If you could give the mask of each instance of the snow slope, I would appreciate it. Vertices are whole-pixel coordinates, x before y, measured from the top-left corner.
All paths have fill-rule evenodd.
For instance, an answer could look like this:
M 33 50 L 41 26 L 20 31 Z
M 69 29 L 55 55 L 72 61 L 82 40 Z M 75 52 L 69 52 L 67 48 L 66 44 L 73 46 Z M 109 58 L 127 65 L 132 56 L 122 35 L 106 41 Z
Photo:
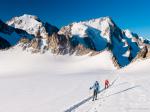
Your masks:
M 125 68 L 118 71 L 117 72 L 113 77 L 116 77 L 116 81 L 115 82 L 111 87 L 104 91 L 99 94 L 99 97 L 97 101 L 95 102 L 87 102 L 85 105 L 81 106 L 77 109 L 75 110 L 78 112 L 149 112 L 150 110 L 150 90 L 149 86 L 150 84 L 149 78 L 150 79 L 149 73 L 150 73 L 149 67 L 150 61 L 150 59 L 143 61 L 139 61 L 132 64 Z
M 88 89 L 91 84 L 99 77 L 106 77 L 105 74 L 109 73 L 115 69 L 112 62 L 110 58 L 110 54 L 108 52 L 104 52 L 101 54 L 94 57 L 84 56 L 79 57 L 75 56 L 56 56 L 48 52 L 44 54 L 31 54 L 30 52 L 22 51 L 23 50 L 18 48 L 14 48 L 7 51 L 1 51 L 0 54 L 0 91 L 1 89 L 0 96 L 0 111 L 5 112 L 60 112 L 64 110 L 70 106 L 70 105 L 75 103 L 90 95 Z
M 114 67 L 110 58 L 110 54 L 106 51 L 105 51 L 100 54 L 93 57 L 85 56 L 57 56 L 52 54 L 48 52 L 44 54 L 32 54 L 26 51 L 23 52 L 20 48 L 16 47 L 9 50 L 0 52 L 0 91 L 0 111 L 3 112 L 62 112 L 68 110 L 67 112 L 131 112 L 150 112 L 150 91 L 149 86 L 150 84 L 149 77 L 150 79 L 149 72 L 150 74 L 149 65 L 150 60 L 142 61 L 137 62 L 132 64 L 125 68 L 118 71 Z M 108 89 L 100 93 L 96 102 L 92 102 L 91 100 L 83 101 L 92 95 L 92 91 L 89 91 L 89 87 L 93 84 L 95 80 L 99 80 L 102 90 L 104 86 L 103 83 L 105 79 L 109 79 L 113 85 Z

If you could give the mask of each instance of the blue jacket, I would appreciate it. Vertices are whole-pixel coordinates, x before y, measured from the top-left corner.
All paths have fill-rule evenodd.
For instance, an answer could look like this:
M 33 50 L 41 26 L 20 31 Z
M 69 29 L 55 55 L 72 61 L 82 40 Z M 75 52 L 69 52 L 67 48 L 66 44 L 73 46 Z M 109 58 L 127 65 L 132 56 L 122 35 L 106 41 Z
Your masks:
M 94 89 L 93 90 L 98 92 L 100 89 L 100 87 L 98 82 L 97 80 L 91 88 L 90 86 L 90 89 Z

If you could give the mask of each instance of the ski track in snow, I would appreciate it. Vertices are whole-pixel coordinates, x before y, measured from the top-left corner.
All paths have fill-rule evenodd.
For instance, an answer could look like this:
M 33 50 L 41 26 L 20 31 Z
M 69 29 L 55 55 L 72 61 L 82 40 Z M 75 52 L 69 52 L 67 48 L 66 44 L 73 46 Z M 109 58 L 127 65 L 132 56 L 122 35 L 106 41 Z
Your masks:
M 0 51 L 0 91 L 0 112 L 62 112 L 68 110 L 67 112 L 150 112 L 150 89 L 149 87 L 150 83 L 149 78 L 150 80 L 149 72 L 150 74 L 149 66 L 150 60 L 140 61 L 132 64 L 120 70 L 117 70 L 114 68 L 108 52 L 104 52 L 99 55 L 93 57 L 83 56 L 80 57 L 76 56 L 57 56 L 50 53 L 42 54 L 32 54 L 32 55 L 28 52 L 24 52 L 18 48 L 17 48 L 6 51 Z M 104 80 L 108 78 L 113 85 L 107 89 L 99 93 L 98 98 L 94 103 L 89 97 L 92 95 L 92 91 L 89 91 L 89 87 L 97 80 L 99 81 L 102 89 L 104 86 Z M 88 100 L 84 100 L 88 98 Z

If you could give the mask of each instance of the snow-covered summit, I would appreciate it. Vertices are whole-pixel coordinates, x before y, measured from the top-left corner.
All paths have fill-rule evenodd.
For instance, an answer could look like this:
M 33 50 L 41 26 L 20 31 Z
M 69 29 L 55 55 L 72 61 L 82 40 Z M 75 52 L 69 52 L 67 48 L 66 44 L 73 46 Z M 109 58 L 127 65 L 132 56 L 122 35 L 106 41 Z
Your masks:
M 79 36 L 84 37 L 88 36 L 86 35 L 88 32 L 89 31 L 90 33 L 89 28 L 91 28 L 90 31 L 91 29 L 91 33 L 95 33 L 95 35 L 98 35 L 103 37 L 107 39 L 108 42 L 110 42 L 110 38 L 108 37 L 110 37 L 110 33 L 109 30 L 112 29 L 110 28 L 114 26 L 114 24 L 110 17 L 101 17 L 103 18 L 94 19 L 87 21 L 77 23 L 73 23 L 72 26 L 71 31 L 73 36 L 74 35 L 81 35 Z
M 70 37 L 71 42 L 73 46 L 78 46 L 76 45 L 81 44 L 90 49 L 98 51 L 102 51 L 106 49 L 109 49 L 112 53 L 115 59 L 117 59 L 118 62 L 120 66 L 125 66 L 129 64 L 136 56 L 140 49 L 143 44 L 137 34 L 133 33 L 129 30 L 124 30 L 120 29 L 110 17 L 100 17 L 102 18 L 93 19 L 86 21 L 79 22 L 75 22 L 69 25 L 62 28 L 58 33 L 65 36 Z
M 94 50 L 100 51 L 105 49 L 110 42 L 111 30 L 114 30 L 115 25 L 111 18 L 109 17 L 100 17 L 102 18 L 92 19 L 87 21 L 75 22 L 69 25 L 62 28 L 58 33 L 59 34 L 68 36 L 67 35 L 71 38 L 72 43 L 78 44 L 82 44 L 86 47 L 91 48 Z
M 109 50 L 113 56 L 112 56 L 116 63 L 118 63 L 119 67 L 123 67 L 129 64 L 136 57 L 140 50 L 149 44 L 150 44 L 150 41 L 142 38 L 137 35 L 138 34 L 133 33 L 129 30 L 124 30 L 120 29 L 110 17 L 103 17 L 79 22 L 75 22 L 66 26 L 62 27 L 59 31 L 56 27 L 51 25 L 51 24 L 43 22 L 36 16 L 24 14 L 24 15 L 12 18 L 11 20 L 7 22 L 7 24 L 1 25 L 3 30 L 1 31 L 0 32 L 0 36 L 3 37 L 10 42 L 10 41 L 15 43 L 12 44 L 15 45 L 18 41 L 22 43 L 23 48 L 31 48 L 33 52 L 45 51 L 50 50 L 52 53 L 57 54 L 63 54 L 61 55 L 69 54 L 84 55 L 92 52 L 91 56 L 92 55 L 98 53 L 99 53 L 105 50 Z M 29 42 L 24 47 L 24 43 Z M 23 37 L 22 41 L 19 41 L 22 37 Z M 31 35 L 31 38 L 27 38 L 30 37 Z
M 56 31 L 56 33 L 58 29 L 55 27 L 47 23 L 45 23 L 41 21 L 40 20 L 37 16 L 30 15 L 26 14 L 23 15 L 18 17 L 15 17 L 11 19 L 11 20 L 6 23 L 10 26 L 11 26 L 15 28 L 21 29 L 26 31 L 26 32 L 35 36 L 37 35 L 37 32 L 40 32 L 41 36 L 44 38 L 53 32 L 51 32 L 54 28 Z M 51 31 L 49 30 L 48 32 L 47 29 L 51 29 Z M 52 28 L 49 28 L 50 27 Z

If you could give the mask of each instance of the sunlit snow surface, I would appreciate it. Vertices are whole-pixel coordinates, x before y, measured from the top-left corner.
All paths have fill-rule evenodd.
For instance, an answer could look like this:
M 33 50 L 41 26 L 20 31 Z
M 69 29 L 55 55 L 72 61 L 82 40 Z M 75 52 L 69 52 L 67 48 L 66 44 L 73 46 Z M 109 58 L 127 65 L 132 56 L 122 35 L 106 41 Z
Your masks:
M 149 87 L 150 83 L 149 66 L 150 60 L 143 61 L 139 61 L 130 65 L 126 67 L 121 70 L 116 70 L 112 63 L 110 54 L 106 51 L 98 55 L 93 57 L 85 56 L 60 56 L 54 55 L 49 52 L 42 54 L 32 54 L 29 52 L 23 51 L 19 48 L 14 48 L 7 51 L 1 51 L 0 54 L 0 112 L 62 112 L 70 109 L 70 111 L 75 112 L 150 112 L 150 89 Z M 94 82 L 96 80 L 100 81 L 101 90 L 104 86 L 104 79 L 109 79 L 111 83 L 114 81 L 114 84 L 108 89 L 100 93 L 96 102 L 89 100 L 82 104 L 79 103 L 92 95 L 92 91 L 89 90 L 89 88 Z

